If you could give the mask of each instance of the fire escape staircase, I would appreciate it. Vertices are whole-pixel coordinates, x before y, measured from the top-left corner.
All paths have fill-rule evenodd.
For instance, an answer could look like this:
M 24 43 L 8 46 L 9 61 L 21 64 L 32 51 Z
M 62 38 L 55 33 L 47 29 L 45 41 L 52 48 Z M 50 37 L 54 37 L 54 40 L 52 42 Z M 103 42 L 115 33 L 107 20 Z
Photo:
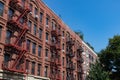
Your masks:
M 82 64 L 84 61 L 84 60 L 82 56 L 82 52 L 84 51 L 82 47 L 80 46 L 77 50 L 77 67 L 78 71 L 77 69 L 78 73 L 78 80 L 83 80 L 83 75 L 82 77 L 83 73 L 83 69 Z
M 61 80 L 61 76 L 58 70 L 59 68 L 60 65 L 61 67 L 61 61 L 59 59 L 59 54 L 60 56 L 59 51 L 61 50 L 60 47 L 59 41 L 60 42 L 59 36 L 60 38 L 60 33 L 56 30 L 52 30 L 51 32 L 51 36 L 54 37 L 55 37 L 55 41 L 52 41 L 50 45 L 50 49 L 53 56 L 51 56 L 50 67 L 50 68 L 52 72 L 50 74 L 50 79 L 53 80 Z
M 74 44 L 74 41 L 69 39 L 68 38 L 66 42 L 67 46 L 68 50 L 67 49 L 66 56 L 67 58 L 66 59 L 68 63 L 66 65 L 66 69 L 67 73 L 66 80 L 74 80 L 74 74 L 73 73 L 75 69 L 75 67 L 72 61 L 72 59 L 75 55 L 72 48 Z
M 14 43 L 5 44 L 4 50 L 5 48 L 5 54 L 9 54 L 10 55 L 9 60 L 8 62 L 3 61 L 3 65 L 2 66 L 3 70 L 6 70 L 11 72 L 26 73 L 25 66 L 25 53 L 28 51 L 26 50 L 22 47 L 18 45 L 20 43 L 18 42 L 23 42 L 25 37 L 25 35 L 28 30 L 27 26 L 26 25 L 27 20 L 27 16 L 30 11 L 27 7 L 26 9 L 19 5 L 19 1 L 17 0 L 10 0 L 9 5 L 9 6 L 18 11 L 21 13 L 19 17 L 18 16 L 16 20 L 11 19 L 13 20 L 8 20 L 7 24 L 8 30 L 9 28 L 14 32 L 12 33 L 18 32 L 18 35 Z M 20 24 L 19 20 L 22 18 L 24 18 L 24 24 Z

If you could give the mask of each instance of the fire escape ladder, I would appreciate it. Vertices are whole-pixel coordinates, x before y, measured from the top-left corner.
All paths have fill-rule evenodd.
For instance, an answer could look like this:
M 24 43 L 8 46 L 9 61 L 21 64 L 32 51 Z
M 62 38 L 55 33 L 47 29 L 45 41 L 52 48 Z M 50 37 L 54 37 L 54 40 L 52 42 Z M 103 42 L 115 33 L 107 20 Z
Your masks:
M 82 47 L 80 46 L 77 50 L 77 61 L 78 67 L 77 65 L 78 71 L 78 80 L 83 80 L 83 76 L 82 78 L 83 73 L 83 69 L 82 64 L 84 61 L 83 57 L 82 56 L 82 52 L 84 51 Z
M 28 30 L 27 25 L 26 27 L 27 16 L 30 11 L 28 8 L 26 9 L 17 3 L 19 3 L 19 1 L 17 0 L 10 0 L 9 5 L 11 7 L 14 9 L 19 11 L 20 13 L 20 14 L 17 19 L 18 20 L 14 20 L 8 21 L 7 25 L 9 26 L 13 26 L 12 27 L 8 27 L 8 29 L 12 30 L 13 33 L 18 32 L 18 35 L 14 43 L 6 44 L 5 45 L 5 53 L 10 54 L 10 57 L 9 55 L 10 60 L 6 61 L 7 62 L 3 61 L 3 67 L 2 65 L 3 70 L 7 70 L 12 72 L 16 72 L 25 73 L 25 69 L 24 65 L 25 67 L 25 62 L 24 57 L 25 59 L 25 54 L 27 51 L 22 47 L 18 45 L 19 42 L 23 42 L 23 38 L 24 38 L 26 33 Z M 23 24 L 22 24 L 18 21 L 22 18 L 24 18 L 24 20 Z M 7 63 L 9 66 L 4 65 Z M 13 56 L 13 60 L 12 58 Z M 16 37 L 16 34 L 15 35 Z
M 23 13 L 18 17 L 16 21 L 17 21 L 21 20 L 19 19 L 25 16 L 27 16 L 27 14 L 31 11 L 29 9 L 25 9 Z
M 17 45 L 22 38 L 25 34 L 27 31 L 26 27 L 25 30 L 24 28 L 18 36 L 14 44 Z
M 68 49 L 67 50 L 66 56 L 68 57 L 66 59 L 68 61 L 68 64 L 67 64 L 66 70 L 68 74 L 68 76 L 67 76 L 67 80 L 74 80 L 74 75 L 73 75 L 74 69 L 75 69 L 72 59 L 74 57 L 73 46 L 74 45 L 74 41 L 70 39 L 67 39 L 66 44 L 67 44 L 67 47 Z M 68 58 L 68 59 L 67 59 Z
M 20 61 L 26 52 L 24 49 L 22 52 L 21 50 L 21 52 L 18 56 L 16 60 L 14 62 L 11 68 L 14 69 L 15 69 L 17 65 Z
M 52 58 L 50 63 L 51 65 L 50 64 L 51 69 L 51 73 L 50 76 L 51 80 L 61 80 L 60 75 L 58 72 L 59 68 L 59 67 L 61 64 L 60 65 L 59 54 L 60 48 L 59 43 L 60 39 L 59 41 L 59 36 L 57 30 L 52 30 L 51 33 L 51 37 L 55 38 L 54 39 L 52 43 L 51 41 L 51 48 L 50 48 L 52 53 L 53 53 L 54 56 L 50 58 Z M 54 60 L 55 61 L 52 60 L 53 58 Z M 54 41 L 55 39 L 55 43 Z M 53 71 L 53 72 L 52 73 L 52 71 Z

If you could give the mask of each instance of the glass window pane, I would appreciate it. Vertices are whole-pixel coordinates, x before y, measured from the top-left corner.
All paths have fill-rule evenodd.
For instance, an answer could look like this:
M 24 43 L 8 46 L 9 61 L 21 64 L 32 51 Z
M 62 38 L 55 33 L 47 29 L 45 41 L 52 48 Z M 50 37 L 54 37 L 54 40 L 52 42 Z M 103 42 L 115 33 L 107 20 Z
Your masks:
M 35 54 L 36 52 L 36 43 L 33 43 L 32 48 L 32 53 Z
M 4 7 L 4 3 L 0 2 L 0 16 L 3 16 Z
M 38 49 L 38 55 L 40 58 L 41 54 L 41 48 L 43 47 L 39 46 Z
M 42 39 L 42 29 L 39 29 L 39 38 Z
M 37 27 L 34 23 L 34 35 L 36 35 Z

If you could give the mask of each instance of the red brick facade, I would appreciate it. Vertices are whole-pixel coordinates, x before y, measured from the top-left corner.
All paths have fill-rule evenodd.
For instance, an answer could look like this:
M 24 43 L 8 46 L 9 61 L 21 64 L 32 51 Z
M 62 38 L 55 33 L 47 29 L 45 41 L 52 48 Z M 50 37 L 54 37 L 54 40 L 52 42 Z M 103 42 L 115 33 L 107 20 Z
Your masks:
M 81 40 L 79 36 L 74 33 L 68 26 L 64 24 L 62 20 L 40 0 L 0 0 L 0 60 L 0 79 L 13 80 L 65 80 L 85 80 L 86 75 L 88 74 L 89 66 L 90 64 L 95 62 L 97 55 Z

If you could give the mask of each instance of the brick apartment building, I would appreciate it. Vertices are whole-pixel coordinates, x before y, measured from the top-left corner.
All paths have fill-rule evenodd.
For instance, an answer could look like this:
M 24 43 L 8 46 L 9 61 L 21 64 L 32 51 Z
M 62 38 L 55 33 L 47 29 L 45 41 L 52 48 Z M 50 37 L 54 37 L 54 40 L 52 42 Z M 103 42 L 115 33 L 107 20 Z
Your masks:
M 51 10 L 40 0 L 0 0 L 0 80 L 85 80 L 86 75 L 88 75 L 89 68 L 90 64 L 95 62 L 97 56 L 94 51 L 87 46 L 86 43 L 81 40 L 79 36 L 74 33 L 68 26 L 64 24 L 62 20 Z

